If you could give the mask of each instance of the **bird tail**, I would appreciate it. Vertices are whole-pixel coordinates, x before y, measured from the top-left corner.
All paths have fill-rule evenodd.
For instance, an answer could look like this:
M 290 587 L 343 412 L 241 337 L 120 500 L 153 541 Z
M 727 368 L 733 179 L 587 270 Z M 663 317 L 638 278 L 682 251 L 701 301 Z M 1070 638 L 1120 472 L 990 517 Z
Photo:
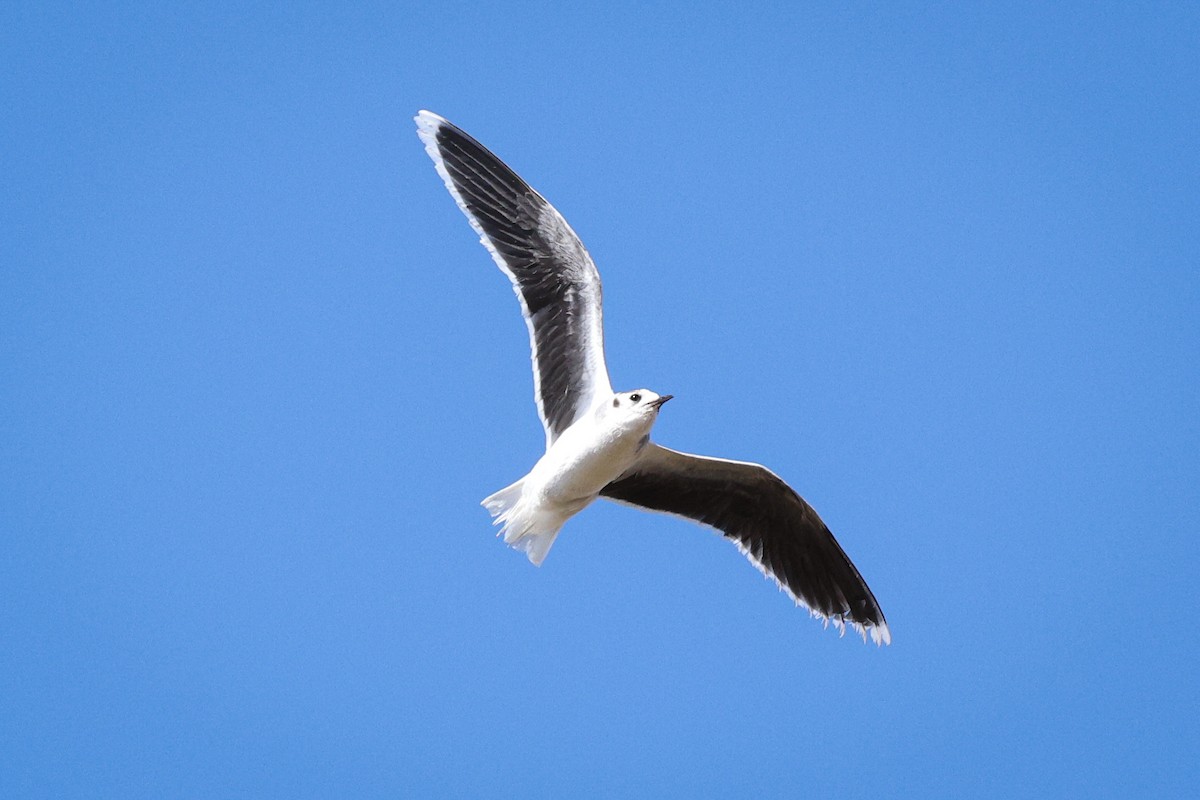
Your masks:
M 524 552 L 534 565 L 541 566 L 565 520 L 559 515 L 544 511 L 523 496 L 523 478 L 484 499 L 481 503 L 493 517 L 493 525 L 501 525 L 505 543 Z

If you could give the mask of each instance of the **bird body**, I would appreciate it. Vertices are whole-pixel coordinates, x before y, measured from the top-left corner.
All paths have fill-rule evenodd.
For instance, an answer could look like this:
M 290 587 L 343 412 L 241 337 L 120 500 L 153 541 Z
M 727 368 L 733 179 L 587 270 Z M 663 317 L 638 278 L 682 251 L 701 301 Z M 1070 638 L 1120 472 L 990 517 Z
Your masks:
M 543 455 L 524 478 L 483 500 L 482 504 L 501 526 L 506 542 L 524 550 L 534 564 L 541 565 L 560 528 L 567 520 L 598 498 L 602 490 L 631 468 L 649 441 L 649 434 L 663 403 L 670 399 L 644 389 L 622 395 L 616 393 L 608 403 L 603 398 L 551 442 Z
M 870 589 L 816 512 L 784 481 L 761 465 L 676 452 L 650 441 L 650 433 L 662 406 L 671 396 L 644 390 L 614 393 L 609 379 L 603 347 L 602 294 L 599 273 L 582 242 L 555 208 L 482 144 L 438 115 L 423 110 L 416 117 L 418 133 L 440 177 L 500 269 L 508 276 L 521 307 L 531 342 L 535 400 L 546 434 L 545 452 L 526 476 L 481 501 L 503 533 L 505 542 L 525 552 L 532 563 L 541 565 L 565 521 L 599 498 L 682 517 L 717 529 L 797 603 L 843 631 L 847 623 L 878 644 L 890 643 L 890 629 Z

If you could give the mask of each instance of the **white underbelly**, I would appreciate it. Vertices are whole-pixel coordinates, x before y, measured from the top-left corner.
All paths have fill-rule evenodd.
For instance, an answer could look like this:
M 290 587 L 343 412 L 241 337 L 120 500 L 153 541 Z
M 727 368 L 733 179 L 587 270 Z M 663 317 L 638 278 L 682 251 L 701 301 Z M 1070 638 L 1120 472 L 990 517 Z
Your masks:
M 636 459 L 640 436 L 606 437 L 597 440 L 586 435 L 590 431 L 569 429 L 556 441 L 535 466 L 530 475 L 538 486 L 539 492 L 546 501 L 556 505 L 581 507 L 595 499 L 601 489 L 628 469 Z

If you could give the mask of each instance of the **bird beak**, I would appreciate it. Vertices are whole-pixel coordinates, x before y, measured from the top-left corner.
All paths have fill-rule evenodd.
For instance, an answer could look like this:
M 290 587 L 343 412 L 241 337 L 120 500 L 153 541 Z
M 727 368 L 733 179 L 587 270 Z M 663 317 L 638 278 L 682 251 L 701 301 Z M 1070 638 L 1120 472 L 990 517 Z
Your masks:
M 660 409 L 662 405 L 673 398 L 673 395 L 663 395 L 658 398 L 650 403 L 648 404 L 657 409 Z

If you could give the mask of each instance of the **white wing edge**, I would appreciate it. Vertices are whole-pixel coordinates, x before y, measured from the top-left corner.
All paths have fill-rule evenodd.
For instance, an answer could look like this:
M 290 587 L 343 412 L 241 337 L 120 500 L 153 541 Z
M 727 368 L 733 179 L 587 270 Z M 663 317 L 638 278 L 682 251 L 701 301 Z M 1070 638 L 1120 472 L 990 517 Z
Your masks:
M 467 207 L 447 169 L 436 140 L 437 131 L 443 124 L 452 125 L 447 119 L 427 110 L 420 110 L 415 117 L 418 135 L 444 184 L 495 263 L 508 278 L 519 303 L 529 336 L 534 387 L 534 400 L 546 435 L 545 449 L 549 449 L 555 438 L 548 421 L 542 402 L 541 382 L 534 324 L 521 291 L 520 283 L 502 255 L 495 248 L 484 230 Z M 591 402 L 588 407 L 579 409 L 576 420 L 595 406 L 598 396 L 604 397 L 613 394 L 602 349 L 594 346 L 597 341 L 603 342 L 602 316 L 591 320 L 590 349 L 584 355 L 593 379 Z M 552 214 L 563 230 L 583 246 L 578 236 L 554 206 L 542 197 L 547 213 Z
M 632 508 L 675 517 L 714 531 L 724 539 L 731 541 L 755 568 L 765 577 L 769 579 L 799 607 L 808 612 L 811 618 L 821 620 L 826 629 L 831 622 L 839 632 L 839 636 L 844 636 L 847 621 L 840 615 L 828 616 L 810 606 L 793 592 L 772 572 L 767 569 L 760 559 L 761 553 L 755 553 L 741 542 L 718 529 L 686 515 L 649 508 L 609 497 L 603 497 L 608 501 Z M 767 467 L 759 463 L 679 452 L 651 442 L 637 462 L 621 477 L 636 472 L 640 463 L 647 459 L 654 459 L 665 465 L 669 465 L 674 455 L 682 455 L 699 460 L 760 468 L 786 484 L 779 476 Z M 862 638 L 865 644 L 868 634 L 876 646 L 891 645 L 890 630 L 886 622 L 881 626 L 869 625 L 850 620 L 850 625 Z
M 496 264 L 509 279 L 521 308 L 522 317 L 526 325 L 530 341 L 535 403 L 545 432 L 546 440 L 545 446 L 547 451 L 555 439 L 543 407 L 534 325 L 521 291 L 519 282 L 502 255 L 495 248 L 481 226 L 467 207 L 446 167 L 436 140 L 437 131 L 442 125 L 450 123 L 442 117 L 427 110 L 420 110 L 414 120 L 417 124 L 418 134 L 439 175 L 456 203 L 480 238 L 480 242 L 487 250 Z

